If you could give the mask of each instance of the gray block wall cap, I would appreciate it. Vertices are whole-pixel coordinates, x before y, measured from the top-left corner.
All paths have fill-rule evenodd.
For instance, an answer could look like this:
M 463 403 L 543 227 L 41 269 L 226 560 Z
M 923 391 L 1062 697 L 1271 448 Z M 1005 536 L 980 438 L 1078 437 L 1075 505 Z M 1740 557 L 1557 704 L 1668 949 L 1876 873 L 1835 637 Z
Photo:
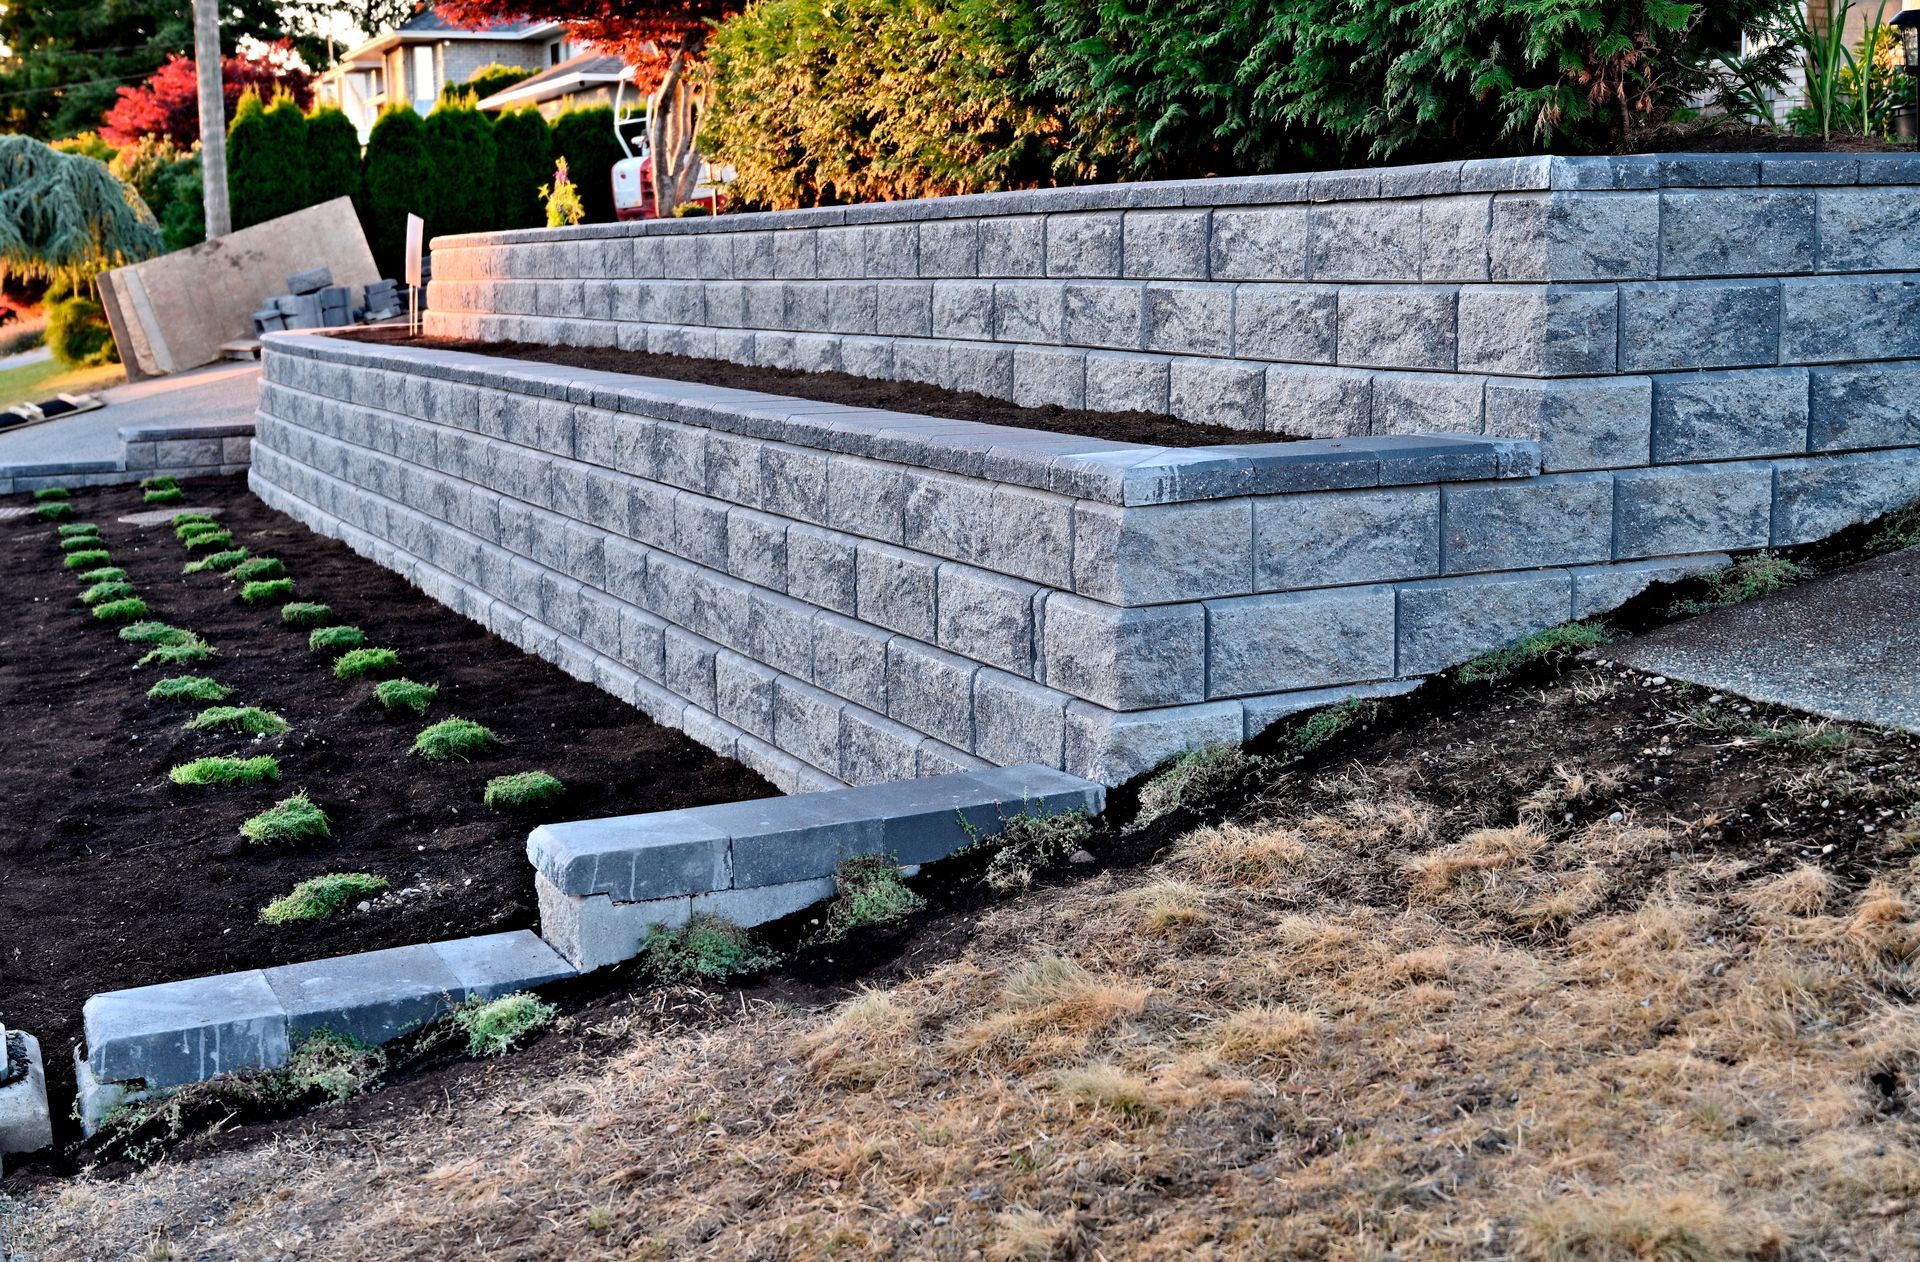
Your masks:
M 625 901 L 705 892 L 729 887 L 728 850 L 732 832 L 711 818 L 709 807 L 539 825 L 528 835 L 527 852 L 530 862 L 565 894 L 609 894 Z
M 184 439 L 252 436 L 256 430 L 254 422 L 210 425 L 185 423 L 168 425 L 129 426 L 118 429 L 117 434 L 122 442 L 169 441 Z
M 260 969 L 96 994 L 83 1004 L 83 1028 L 90 1068 L 101 1081 L 145 1080 L 152 1087 L 180 1085 L 238 1069 L 283 1063 L 288 1047 L 287 1013 Z
M 76 474 L 122 472 L 123 468 L 118 460 L 100 460 L 96 461 L 54 462 L 31 464 L 0 465 L 0 477 L 17 478 Z
M 524 929 L 430 943 L 430 948 L 457 980 L 463 998 L 488 1000 L 518 991 L 531 989 L 577 976 L 577 971 L 537 934 Z

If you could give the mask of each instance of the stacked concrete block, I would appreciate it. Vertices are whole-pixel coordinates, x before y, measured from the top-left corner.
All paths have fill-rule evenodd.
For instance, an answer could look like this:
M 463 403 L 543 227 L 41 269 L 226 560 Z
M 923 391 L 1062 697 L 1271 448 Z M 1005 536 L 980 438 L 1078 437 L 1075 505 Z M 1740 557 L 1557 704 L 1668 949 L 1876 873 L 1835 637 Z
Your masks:
M 91 1131 L 116 1105 L 139 1094 L 165 1090 L 227 1073 L 280 1066 L 307 1036 L 324 1029 L 378 1044 L 434 1019 L 465 1000 L 491 998 L 569 978 L 577 971 L 533 933 L 518 931 L 364 953 L 294 965 L 190 979 L 91 996 L 83 1007 L 85 1054 L 76 1054 L 82 1122 Z
M 510 636 L 794 787 L 882 780 L 1033 760 L 1114 782 L 1198 741 L 1245 738 L 1308 698 L 1389 688 L 1744 550 L 1806 542 L 1920 494 L 1920 414 L 1908 399 L 1920 364 L 1920 261 L 1886 240 L 1920 165 L 1906 158 L 1699 156 L 1455 163 L 1415 168 L 1100 188 L 445 239 L 437 243 L 431 332 L 710 354 L 791 367 L 833 367 L 1071 406 L 1158 411 L 1247 430 L 1246 443 L 1175 449 L 900 415 L 524 362 L 289 337 L 270 339 L 254 484 L 267 499 L 394 567 Z
M 27 1032 L 0 1027 L 0 1172 L 4 1171 L 6 1156 L 32 1153 L 51 1146 L 53 1138 L 42 1054 L 37 1040 Z
M 530 834 L 527 853 L 535 869 L 544 937 L 583 972 L 631 958 L 655 927 L 678 927 L 695 914 L 713 915 L 747 926 L 778 919 L 832 895 L 837 865 L 852 857 L 886 853 L 905 865 L 931 862 L 1000 832 L 1012 815 L 1098 814 L 1106 800 L 1101 786 L 1044 766 L 1026 765 L 787 797 L 541 826 Z

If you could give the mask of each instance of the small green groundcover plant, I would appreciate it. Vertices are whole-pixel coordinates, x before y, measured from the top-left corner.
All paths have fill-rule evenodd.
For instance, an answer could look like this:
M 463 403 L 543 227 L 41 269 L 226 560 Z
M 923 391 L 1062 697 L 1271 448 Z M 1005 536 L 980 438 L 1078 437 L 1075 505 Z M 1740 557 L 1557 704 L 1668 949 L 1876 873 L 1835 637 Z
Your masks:
M 137 596 L 129 596 L 103 602 L 93 606 L 92 611 L 94 617 L 103 621 L 114 623 L 131 622 L 145 617 L 149 611 L 146 601 Z
M 547 806 L 559 800 L 565 794 L 565 787 L 559 779 L 544 771 L 533 770 L 494 777 L 488 781 L 483 794 L 484 804 L 491 808 L 505 810 L 524 810 Z
M 225 532 L 225 528 L 211 517 L 204 514 L 177 514 L 173 520 L 176 538 L 184 543 L 208 534 Z
M 110 557 L 108 552 L 100 547 L 86 550 L 71 552 L 66 555 L 64 562 L 65 568 L 73 570 L 88 570 L 109 564 Z
M 157 644 L 139 660 L 138 665 L 143 666 L 154 664 L 169 666 L 195 665 L 210 660 L 216 655 L 213 647 L 200 638 L 189 633 L 189 638 L 183 642 Z
M 259 915 L 264 923 L 279 924 L 329 919 L 350 905 L 382 893 L 390 887 L 387 879 L 370 873 L 330 873 L 300 882 L 286 895 L 268 904 Z
M 191 552 L 207 548 L 224 548 L 234 543 L 232 535 L 225 530 L 215 529 L 207 532 L 195 534 L 184 541 L 185 548 Z
M 328 838 L 330 834 L 329 822 L 323 809 L 313 802 L 306 793 L 301 792 L 280 801 L 272 807 L 257 814 L 242 823 L 238 829 L 245 839 L 256 844 L 281 844 Z
M 135 644 L 174 645 L 190 643 L 196 638 L 192 632 L 157 621 L 138 621 L 120 629 L 118 636 L 122 641 Z
M 181 675 L 160 680 L 149 689 L 147 696 L 152 700 L 185 701 L 201 703 L 215 703 L 226 699 L 231 694 L 232 689 L 207 676 Z
M 986 837 L 964 819 L 961 827 L 974 839 L 961 854 L 989 856 L 982 878 L 990 888 L 1003 893 L 1028 888 L 1039 873 L 1065 862 L 1076 852 L 1087 848 L 1092 840 L 1092 823 L 1084 811 L 1069 811 L 1050 814 L 1042 809 L 1030 808 L 1001 819 L 998 833 Z
M 328 651 L 339 652 L 361 647 L 365 644 L 366 637 L 359 628 L 345 625 L 316 627 L 309 635 L 308 644 L 310 650 L 318 652 Z
M 123 581 L 101 581 L 93 584 L 82 591 L 79 598 L 82 603 L 89 606 L 133 596 L 137 593 L 137 589 L 130 583 Z
M 244 547 L 217 552 L 186 563 L 181 573 L 190 575 L 209 571 L 218 572 L 230 571 L 246 560 L 249 554 Z
M 652 976 L 666 982 L 721 981 L 770 968 L 779 962 L 778 955 L 756 943 L 749 931 L 712 915 L 698 914 L 677 930 L 655 925 L 639 955 L 645 968 Z
M 186 498 L 185 491 L 177 487 L 168 487 L 149 490 L 143 493 L 143 502 L 150 504 L 162 506 L 184 502 Z
M 391 649 L 372 647 L 352 648 L 335 659 L 333 672 L 337 679 L 348 680 L 369 676 L 386 674 L 398 668 L 399 662 L 398 654 Z
M 418 734 L 411 751 L 430 761 L 468 760 L 488 752 L 499 744 L 499 739 L 491 730 L 476 722 L 459 718 L 451 718 L 430 725 Z
M 476 1056 L 493 1056 L 505 1054 L 522 1045 L 530 1036 L 551 1025 L 557 1015 L 557 1008 L 529 992 L 515 992 L 489 1000 L 476 997 L 456 1007 L 451 1014 L 454 1025 L 468 1037 L 468 1054 Z
M 1183 806 L 1204 801 L 1243 775 L 1260 760 L 1245 754 L 1235 745 L 1213 743 L 1183 752 L 1142 786 L 1135 826 L 1142 826 L 1162 818 Z
M 334 620 L 333 612 L 327 604 L 313 602 L 290 602 L 282 607 L 281 613 L 282 621 L 291 626 L 305 628 L 326 626 Z
M 144 491 L 151 490 L 177 489 L 178 485 L 177 479 L 171 475 L 155 475 L 140 479 L 139 488 Z
M 96 569 L 87 571 L 79 576 L 80 581 L 89 584 L 124 581 L 128 574 L 123 568 L 115 566 L 104 566 Z
M 402 678 L 385 680 L 376 685 L 373 693 L 381 705 L 388 710 L 405 709 L 417 714 L 424 714 L 437 697 L 439 687 Z
M 826 909 L 821 937 L 826 941 L 836 941 L 859 929 L 883 927 L 901 922 L 925 905 L 924 899 L 906 886 L 900 876 L 898 859 L 891 854 L 879 853 L 853 857 L 842 862 L 836 870 L 837 893 Z
M 1693 616 L 1762 596 L 1800 581 L 1807 576 L 1806 570 L 1794 561 L 1769 553 L 1761 553 L 1743 559 L 1706 577 L 1704 594 L 1700 598 L 1676 601 L 1669 608 L 1669 617 Z
M 38 504 L 33 513 L 37 519 L 50 522 L 63 520 L 74 515 L 74 509 L 69 503 L 60 501 Z
M 233 732 L 254 735 L 279 735 L 289 730 L 290 725 L 279 716 L 255 706 L 212 706 L 202 711 L 185 725 L 188 730 Z
M 1570 657 L 1612 642 L 1619 637 L 1603 624 L 1579 622 L 1563 624 L 1529 635 L 1510 645 L 1475 658 L 1459 667 L 1457 677 L 1460 682 L 1468 684 L 1501 682 L 1536 662 Z
M 67 488 L 55 487 L 50 487 L 37 490 L 33 492 L 34 501 L 47 502 L 65 501 L 70 499 L 70 492 Z
M 200 758 L 172 767 L 168 778 L 177 785 L 222 787 L 248 785 L 279 779 L 280 772 L 277 760 L 268 754 L 254 757 L 213 756 Z
M 213 525 L 217 524 L 216 519 L 211 515 L 202 511 L 190 511 L 173 514 L 168 522 L 174 527 L 177 533 L 184 528 L 191 526 Z
M 231 569 L 231 576 L 237 580 L 244 582 L 282 578 L 287 574 L 284 564 L 278 558 L 262 556 L 243 561 Z
M 58 537 L 64 539 L 76 537 L 96 537 L 100 534 L 98 525 L 91 522 L 70 522 L 60 525 L 57 529 Z
M 241 589 L 241 600 L 248 604 L 266 604 L 284 600 L 292 595 L 294 582 L 290 579 L 272 579 L 274 580 L 246 582 Z
M 66 537 L 60 540 L 59 546 L 63 553 L 71 553 L 97 549 L 103 546 L 102 542 L 97 535 L 75 535 Z

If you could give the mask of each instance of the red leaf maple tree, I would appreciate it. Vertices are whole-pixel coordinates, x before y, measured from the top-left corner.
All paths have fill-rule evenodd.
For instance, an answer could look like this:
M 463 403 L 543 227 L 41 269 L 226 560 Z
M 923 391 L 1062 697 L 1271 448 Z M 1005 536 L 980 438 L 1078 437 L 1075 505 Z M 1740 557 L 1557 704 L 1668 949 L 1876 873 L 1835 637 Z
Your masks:
M 141 84 L 117 89 L 117 100 L 105 113 L 99 134 L 110 144 L 122 148 L 145 136 L 165 137 L 181 148 L 190 147 L 199 137 L 196 61 L 175 53 Z M 226 56 L 221 65 L 227 118 L 231 118 L 243 93 L 252 88 L 269 100 L 277 90 L 289 91 L 304 110 L 312 105 L 312 75 L 291 62 L 291 45 L 284 41 L 269 47 L 266 54 L 257 58 Z
M 688 72 L 698 58 L 711 25 L 744 8 L 745 0 L 437 0 L 436 11 L 450 22 L 477 29 L 504 22 L 541 20 L 562 22 L 577 39 L 618 55 L 635 68 L 637 85 L 649 91 L 648 144 L 656 201 L 663 213 L 691 199 L 700 165 L 696 134 L 704 98 Z

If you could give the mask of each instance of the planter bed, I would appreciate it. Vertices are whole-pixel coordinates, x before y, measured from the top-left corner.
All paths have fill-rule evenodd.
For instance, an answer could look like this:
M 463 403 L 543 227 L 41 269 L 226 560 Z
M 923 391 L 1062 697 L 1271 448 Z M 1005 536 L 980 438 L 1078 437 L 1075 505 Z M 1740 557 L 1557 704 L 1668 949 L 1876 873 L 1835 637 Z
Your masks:
M 0 579 L 11 600 L 0 639 L 0 677 L 12 774 L 1 784 L 0 913 L 11 947 L 0 959 L 0 1017 L 41 1037 L 58 1097 L 69 1091 L 82 1004 L 94 992 L 535 925 L 536 911 L 524 837 L 537 821 L 645 812 L 771 795 L 774 788 L 750 770 L 652 722 L 608 694 L 508 645 L 380 568 L 259 503 L 236 477 L 190 482 L 184 508 L 215 508 L 237 544 L 284 561 L 300 600 L 325 602 L 376 645 L 397 649 L 405 676 L 440 687 L 426 716 L 383 711 L 366 680 L 340 681 L 273 605 L 243 605 L 234 582 L 215 572 L 182 576 L 188 553 L 166 523 L 141 529 L 117 519 L 147 507 L 134 487 L 75 492 L 73 519 L 97 522 L 112 556 L 160 619 L 203 635 L 219 655 L 198 667 L 134 667 L 144 648 L 124 643 L 75 600 L 81 586 L 62 563 L 53 525 L 28 517 L 0 523 Z M 257 705 L 287 719 L 292 731 L 264 739 L 182 729 L 199 706 L 146 699 L 154 681 L 181 673 L 207 674 L 234 689 L 228 704 Z M 393 891 L 372 910 L 304 924 L 262 925 L 259 910 L 309 876 L 353 870 L 386 876 Z M 237 832 L 240 822 L 298 791 L 308 791 L 330 817 L 333 839 L 303 846 L 250 847 Z M 205 754 L 276 755 L 280 781 L 241 788 L 186 788 L 168 783 L 169 768 Z M 407 752 L 419 728 L 456 715 L 483 723 L 504 745 L 469 762 L 430 763 Z M 481 804 L 489 777 L 538 767 L 566 782 L 566 797 L 536 814 L 504 814 Z
M 393 329 L 377 328 L 340 334 L 345 340 L 471 353 L 766 393 L 814 401 L 1132 443 L 1181 448 L 1245 443 L 1250 437 L 1246 430 L 1190 421 L 1145 411 L 1093 411 L 1050 404 L 1026 406 L 982 394 L 913 381 L 872 378 L 836 371 L 812 371 L 600 346 L 579 346 L 434 336 L 410 336 Z M 1286 434 L 1262 433 L 1254 437 L 1263 444 L 1298 441 Z

